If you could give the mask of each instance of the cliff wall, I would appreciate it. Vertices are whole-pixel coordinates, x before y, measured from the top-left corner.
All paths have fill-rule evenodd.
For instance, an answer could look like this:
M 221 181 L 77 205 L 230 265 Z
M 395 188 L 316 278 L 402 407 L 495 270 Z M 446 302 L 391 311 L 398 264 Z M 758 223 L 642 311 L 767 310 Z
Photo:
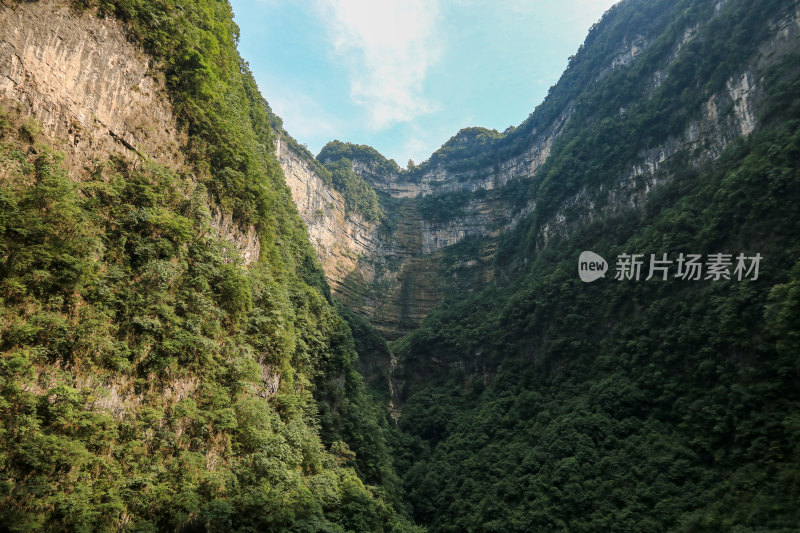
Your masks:
M 112 18 L 100 18 L 91 12 L 80 13 L 58 1 L 44 0 L 30 3 L 0 4 L 0 106 L 33 118 L 51 144 L 65 155 L 65 163 L 73 179 L 79 180 L 100 161 L 113 154 L 133 162 L 148 160 L 174 170 L 185 168 L 186 131 L 178 125 L 163 80 L 142 50 L 128 39 L 122 23 Z M 226 213 L 209 203 L 214 228 L 237 248 L 246 264 L 257 261 L 260 251 L 260 243 L 254 226 L 241 227 Z
M 695 109 L 688 110 L 688 118 L 681 132 L 665 136 L 655 144 L 621 160 L 622 171 L 587 184 L 561 199 L 557 206 L 544 206 L 525 184 L 534 182 L 566 129 L 586 126 L 574 122 L 576 100 L 565 101 L 548 127 L 530 133 L 520 154 L 458 171 L 458 161 L 425 166 L 422 172 L 387 172 L 380 162 L 354 158 L 353 169 L 382 194 L 391 210 L 384 225 L 368 223 L 356 214 L 346 214 L 342 197 L 319 178 L 303 160 L 284 145 L 278 147 L 281 164 L 299 210 L 306 222 L 334 292 L 392 337 L 411 331 L 443 296 L 452 291 L 474 290 L 493 278 L 496 266 L 491 254 L 499 237 L 539 210 L 548 209 L 538 225 L 539 241 L 543 247 L 555 236 L 568 236 L 571 229 L 585 222 L 623 210 L 640 208 L 647 197 L 671 176 L 669 166 L 680 158 L 696 168 L 714 161 L 735 138 L 749 134 L 757 127 L 765 69 L 786 57 L 800 42 L 800 18 L 797 10 L 776 15 L 769 28 L 769 38 L 758 44 L 758 53 Z M 596 83 L 648 59 L 646 54 L 659 36 L 633 34 L 607 55 L 607 60 L 593 72 Z M 648 99 L 665 83 L 675 62 L 701 33 L 697 23 L 679 30 L 652 74 L 632 90 Z M 718 17 L 726 4 L 718 1 L 711 18 Z M 619 117 L 623 125 L 627 109 L 619 108 Z M 475 244 L 460 248 L 456 246 L 466 240 Z

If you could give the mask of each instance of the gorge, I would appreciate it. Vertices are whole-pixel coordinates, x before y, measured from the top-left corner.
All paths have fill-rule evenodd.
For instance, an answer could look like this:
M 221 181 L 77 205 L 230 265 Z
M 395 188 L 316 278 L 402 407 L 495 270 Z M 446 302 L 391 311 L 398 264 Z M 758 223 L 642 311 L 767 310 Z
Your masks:
M 236 49 L 238 31 L 227 1 L 8 1 L 0 2 L 0 522 L 9 531 L 795 531 L 800 493 L 800 132 L 800 5 L 794 0 L 622 0 L 596 23 L 545 100 L 519 126 L 500 132 L 474 126 L 460 131 L 424 162 L 404 170 L 372 147 L 331 140 L 316 157 L 296 140 L 273 112 Z M 740 253 L 763 256 L 758 280 L 614 280 L 615 256 Z M 610 261 L 606 279 L 582 283 L 575 268 L 583 250 L 593 250 Z

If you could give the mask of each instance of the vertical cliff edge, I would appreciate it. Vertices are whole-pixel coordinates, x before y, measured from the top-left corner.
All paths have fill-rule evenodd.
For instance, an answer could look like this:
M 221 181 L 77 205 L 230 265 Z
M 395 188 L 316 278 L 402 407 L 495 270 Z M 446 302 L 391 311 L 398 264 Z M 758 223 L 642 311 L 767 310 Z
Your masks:
M 796 7 L 782 8 L 760 22 L 758 41 L 747 43 L 747 55 L 712 89 L 698 90 L 690 106 L 671 115 L 669 128 L 656 129 L 645 138 L 613 149 L 613 168 L 598 167 L 578 188 L 566 185 L 568 170 L 558 170 L 551 178 L 564 193 L 551 200 L 535 190 L 548 172 L 564 158 L 578 156 L 583 148 L 564 146 L 581 138 L 580 131 L 597 126 L 630 132 L 637 130 L 637 113 L 659 102 L 672 106 L 669 83 L 695 59 L 696 50 L 706 39 L 707 28 L 734 14 L 737 6 L 721 2 L 711 5 L 707 19 L 699 21 L 689 16 L 671 18 L 682 8 L 668 4 L 649 11 L 658 14 L 644 25 L 634 24 L 635 8 L 614 8 L 592 30 L 587 40 L 545 102 L 520 126 L 503 133 L 476 128 L 462 130 L 417 168 L 404 171 L 370 148 L 334 142 L 324 148 L 317 159 L 324 165 L 344 159 L 378 194 L 386 210 L 381 220 L 369 221 L 356 212 L 348 212 L 341 192 L 318 176 L 309 161 L 313 157 L 294 142 L 277 142 L 280 163 L 333 291 L 390 339 L 412 332 L 445 294 L 478 290 L 495 276 L 497 242 L 514 230 L 522 219 L 536 217 L 538 246 L 545 246 L 552 237 L 569 235 L 571 228 L 631 208 L 642 208 L 648 196 L 671 178 L 670 165 L 679 160 L 697 169 L 715 161 L 732 141 L 757 129 L 759 112 L 764 106 L 764 73 L 787 58 L 800 41 L 800 23 Z M 599 91 L 615 91 L 615 109 L 587 105 Z M 603 39 L 603 46 L 588 44 Z M 467 238 L 468 246 L 456 247 Z M 625 91 L 616 87 L 624 81 Z
M 0 438 L 0 529 L 12 531 L 179 531 L 210 530 L 415 531 L 404 513 L 387 448 L 387 407 L 371 400 L 356 369 L 357 357 L 350 328 L 331 303 L 327 284 L 275 157 L 270 111 L 235 48 L 237 31 L 227 2 L 105 2 L 44 0 L 0 3 Z

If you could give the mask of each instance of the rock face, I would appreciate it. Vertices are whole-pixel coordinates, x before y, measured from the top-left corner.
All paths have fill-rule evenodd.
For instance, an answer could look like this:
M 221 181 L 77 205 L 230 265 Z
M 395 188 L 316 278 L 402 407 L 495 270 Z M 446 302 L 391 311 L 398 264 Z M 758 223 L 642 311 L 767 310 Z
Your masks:
M 536 179 L 575 114 L 575 99 L 564 99 L 549 123 L 532 131 L 517 153 L 476 165 L 431 164 L 416 172 L 390 172 L 368 160 L 353 159 L 353 169 L 383 195 L 390 207 L 383 222 L 372 222 L 346 210 L 344 198 L 317 175 L 305 156 L 280 139 L 275 148 L 288 185 L 335 294 L 389 337 L 396 337 L 414 329 L 436 303 L 449 293 L 476 289 L 496 275 L 493 255 L 498 239 L 539 208 L 534 198 L 518 198 L 519 184 Z M 75 180 L 110 152 L 133 161 L 145 158 L 174 170 L 185 165 L 183 150 L 187 136 L 177 124 L 162 80 L 153 76 L 149 58 L 128 38 L 121 22 L 75 11 L 54 0 L 8 5 L 0 2 L 0 105 L 36 118 L 43 131 L 63 152 Z M 663 170 L 677 154 L 688 154 L 695 165 L 716 159 L 732 140 L 755 130 L 763 87 L 759 72 L 794 51 L 800 42 L 800 24 L 797 9 L 775 18 L 769 39 L 759 45 L 759 54 L 694 111 L 684 130 L 625 161 L 626 168 L 607 185 L 588 185 L 564 200 L 537 227 L 543 245 L 589 219 L 623 209 L 635 208 L 670 175 Z M 246 265 L 258 259 L 261 244 L 254 227 L 240 227 L 230 215 L 211 205 L 211 221 L 220 236 L 232 242 Z M 633 34 L 608 54 L 607 61 L 595 70 L 594 81 L 635 66 L 653 43 L 653 36 Z M 654 92 L 667 80 L 670 65 L 703 29 L 694 24 L 679 32 L 669 55 L 655 69 L 643 90 Z M 715 14 L 725 8 L 721 1 Z
M 376 190 L 395 198 L 415 198 L 452 192 L 473 192 L 498 189 L 506 185 L 510 180 L 529 178 L 538 170 L 550 154 L 552 146 L 572 112 L 572 106 L 566 106 L 559 117 L 543 132 L 535 134 L 529 147 L 518 155 L 492 165 L 484 166 L 480 168 L 461 171 L 453 171 L 441 166 L 428 170 L 419 175 L 415 175 L 413 180 L 394 174 L 376 174 L 370 166 L 358 161 L 354 162 L 354 170 L 372 183 Z
M 219 236 L 231 243 L 239 253 L 244 264 L 247 265 L 258 261 L 261 248 L 259 235 L 254 226 L 250 225 L 243 227 L 237 223 L 230 214 L 212 206 L 211 211 L 212 215 L 211 222 L 212 227 L 217 231 Z
M 296 153 L 287 142 L 278 141 L 276 151 L 287 182 L 334 292 L 391 339 L 412 330 L 446 294 L 476 289 L 496 275 L 493 254 L 499 238 L 537 210 L 536 198 L 518 198 L 519 184 L 535 179 L 575 114 L 575 101 L 566 99 L 548 123 L 532 131 L 516 153 L 479 165 L 431 164 L 416 172 L 388 172 L 370 161 L 355 159 L 352 168 L 387 199 L 387 215 L 382 222 L 371 222 L 345 209 L 345 200 L 316 173 L 303 154 Z M 121 22 L 73 10 L 54 0 L 0 6 L 0 105 L 35 117 L 44 132 L 63 152 L 75 180 L 110 152 L 134 161 L 144 157 L 174 170 L 185 164 L 182 152 L 187 136 L 176 123 L 162 80 L 152 75 L 149 60 L 127 37 Z M 694 112 L 685 129 L 626 161 L 626 169 L 607 185 L 588 185 L 561 203 L 538 227 L 542 245 L 587 220 L 621 209 L 635 208 L 670 175 L 662 171 L 676 155 L 690 153 L 694 165 L 714 160 L 733 139 L 756 129 L 761 88 L 760 69 L 785 57 L 800 44 L 800 27 L 796 10 L 775 19 L 770 39 L 760 44 L 758 59 L 744 67 Z M 219 235 L 233 243 L 246 265 L 258 259 L 261 245 L 254 227 L 240 227 L 230 215 L 211 205 L 212 223 Z M 596 70 L 595 81 L 635 65 L 651 46 L 654 37 L 635 34 L 624 40 Z M 671 64 L 702 30 L 696 24 L 679 32 L 670 55 L 655 70 L 645 89 L 655 92 L 665 81 Z
M 667 138 L 658 146 L 640 153 L 630 164 L 626 173 L 620 175 L 608 191 L 606 201 L 602 203 L 596 201 L 597 192 L 585 188 L 567 200 L 558 212 L 542 226 L 540 234 L 546 244 L 554 235 L 567 235 L 571 228 L 597 216 L 628 208 L 639 208 L 650 193 L 668 178 L 670 174 L 661 171 L 678 154 L 689 154 L 691 164 L 698 166 L 716 160 L 730 143 L 738 137 L 752 133 L 756 128 L 764 89 L 758 71 L 783 59 L 800 44 L 800 8 L 774 21 L 771 29 L 771 38 L 760 44 L 756 60 L 727 80 L 724 89 L 712 95 L 702 104 L 681 134 Z M 696 35 L 697 27 L 686 30 L 670 60 L 676 59 L 678 49 Z M 660 69 L 652 81 L 652 86 L 658 86 L 663 79 Z M 717 3 L 717 13 L 722 4 Z
M 403 294 L 402 287 L 407 286 L 402 280 L 413 276 L 406 267 L 421 249 L 419 227 L 412 222 L 419 219 L 418 213 L 406 213 L 406 221 L 399 224 L 395 231 L 389 232 L 379 223 L 369 222 L 356 213 L 347 213 L 344 198 L 323 181 L 307 161 L 284 140 L 278 139 L 276 149 L 279 161 L 297 208 L 307 227 L 311 241 L 317 251 L 333 293 L 344 300 L 350 307 L 360 312 L 389 337 L 397 336 L 408 322 L 409 316 L 416 317 L 409 325 L 417 323 L 417 301 L 407 301 L 409 294 Z
M 141 151 L 165 166 L 175 168 L 184 161 L 179 148 L 186 137 L 177 126 L 162 83 L 149 75 L 148 58 L 133 44 L 127 41 L 121 22 L 109 19 L 101 19 L 90 13 L 78 14 L 57 2 L 22 3 L 13 9 L 0 5 L 0 99 L 8 105 L 21 105 L 25 113 L 35 116 L 50 137 L 69 140 L 64 150 L 69 160 L 89 160 L 101 154 Z
M 360 257 L 376 254 L 385 247 L 377 233 L 377 228 L 357 215 L 345 216 L 345 202 L 341 195 L 326 184 L 300 155 L 294 152 L 286 142 L 278 139 L 276 152 L 294 201 L 308 228 L 309 236 L 323 263 L 327 277 L 335 289 L 340 288 L 343 281 L 352 270 L 356 268 Z
M 52 143 L 64 153 L 66 166 L 77 181 L 98 160 L 107 160 L 110 153 L 134 161 L 144 157 L 170 169 L 178 169 L 185 163 L 182 151 L 187 141 L 186 133 L 178 126 L 162 80 L 152 76 L 148 57 L 133 43 L 129 42 L 123 25 L 115 19 L 98 17 L 92 12 L 79 13 L 53 0 L 43 0 L 38 2 L 14 4 L 14 8 L 0 2 L 0 107 L 17 110 L 33 118 Z M 231 241 L 247 265 L 259 258 L 260 244 L 254 227 L 238 227 L 231 217 L 212 205 L 212 224 L 222 237 Z
M 515 184 L 535 179 L 574 114 L 575 102 L 565 101 L 550 123 L 532 132 L 520 152 L 476 167 L 437 163 L 417 172 L 387 172 L 369 161 L 354 159 L 352 168 L 391 202 L 385 220 L 374 223 L 346 210 L 344 198 L 317 175 L 305 157 L 280 140 L 275 148 L 288 185 L 335 294 L 367 318 L 388 337 L 396 337 L 413 329 L 446 294 L 476 289 L 496 275 L 492 254 L 498 238 L 538 208 L 535 200 L 515 197 Z M 77 12 L 53 0 L 0 6 L 0 105 L 34 117 L 45 133 L 63 152 L 75 180 L 110 152 L 134 161 L 144 157 L 174 170 L 185 164 L 182 152 L 187 136 L 176 123 L 162 80 L 151 75 L 149 60 L 127 37 L 120 22 Z M 775 20 L 771 38 L 759 46 L 760 54 L 698 108 L 682 133 L 665 139 L 626 162 L 627 167 L 609 186 L 587 186 L 566 200 L 538 226 L 543 245 L 586 220 L 621 209 L 635 208 L 670 175 L 661 171 L 678 154 L 690 153 L 694 165 L 714 160 L 731 141 L 756 129 L 762 86 L 758 71 L 788 55 L 800 42 L 800 26 L 796 10 Z M 211 205 L 212 223 L 219 235 L 233 243 L 246 265 L 258 259 L 261 245 L 254 227 L 240 227 L 229 215 Z M 653 38 L 634 34 L 609 55 L 607 64 L 597 70 L 596 80 L 633 65 L 649 48 Z M 658 66 L 647 86 L 654 92 L 665 81 L 670 64 L 701 30 L 692 25 L 680 33 L 666 62 Z
M 47 146 L 51 146 L 64 154 L 64 163 L 73 180 L 80 180 L 111 156 L 117 156 L 135 165 L 148 160 L 169 169 L 185 171 L 188 167 L 182 153 L 187 140 L 186 134 L 178 125 L 162 79 L 152 76 L 149 61 L 140 48 L 127 39 L 124 26 L 113 18 L 99 18 L 92 12 L 78 13 L 54 0 L 8 4 L 0 1 L 0 110 L 29 117 Z M 133 380 L 122 377 L 104 381 L 92 376 L 76 382 L 76 387 L 94 390 L 106 388 L 110 395 L 98 399 L 91 406 L 118 417 L 140 404 L 145 393 L 135 390 Z M 253 226 L 242 227 L 232 217 L 209 201 L 210 223 L 220 237 L 230 242 L 239 253 L 245 266 L 259 259 L 260 237 Z M 192 394 L 199 382 L 178 379 L 158 393 L 167 401 L 175 402 Z M 262 365 L 261 372 L 265 395 L 275 395 L 281 375 L 269 365 Z M 42 393 L 58 382 L 51 374 L 58 372 L 56 367 L 43 371 L 40 377 L 41 389 L 32 392 Z M 187 178 L 187 191 L 194 189 L 194 179 Z M 0 167 L 0 182 L 6 176 Z
M 475 289 L 493 278 L 495 270 L 492 254 L 499 237 L 537 209 L 536 198 L 519 199 L 514 184 L 534 180 L 575 113 L 575 101 L 566 101 L 548 126 L 532 133 L 519 154 L 486 165 L 460 170 L 458 164 L 427 165 L 422 172 L 387 172 L 379 162 L 353 159 L 353 169 L 385 197 L 391 197 L 395 212 L 389 214 L 383 228 L 344 211 L 344 199 L 315 175 L 311 167 L 284 145 L 278 144 L 279 159 L 301 215 L 305 221 L 335 294 L 365 316 L 386 335 L 394 338 L 416 327 L 431 308 L 450 292 Z M 735 138 L 755 131 L 762 89 L 758 72 L 766 65 L 774 64 L 800 44 L 800 21 L 796 10 L 774 20 L 770 39 L 760 44 L 758 57 L 725 82 L 724 89 L 711 95 L 698 109 L 694 109 L 682 133 L 665 138 L 625 162 L 625 170 L 605 184 L 586 185 L 538 223 L 539 241 L 544 247 L 555 236 L 565 236 L 575 227 L 594 218 L 625 209 L 639 209 L 646 197 L 671 176 L 665 170 L 676 156 L 686 157 L 696 167 L 716 159 Z M 636 34 L 625 40 L 596 71 L 596 81 L 617 70 L 631 68 L 647 50 L 655 38 Z M 682 49 L 701 32 L 696 24 L 678 33 L 672 48 L 640 90 L 654 92 L 667 78 L 670 65 L 679 57 Z M 718 16 L 724 4 L 719 2 L 713 16 Z

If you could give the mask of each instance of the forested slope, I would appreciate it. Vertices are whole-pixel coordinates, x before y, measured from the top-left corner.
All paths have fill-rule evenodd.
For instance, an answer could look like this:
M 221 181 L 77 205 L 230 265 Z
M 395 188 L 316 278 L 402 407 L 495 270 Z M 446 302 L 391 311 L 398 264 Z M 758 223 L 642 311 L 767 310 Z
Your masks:
M 355 368 L 356 355 L 350 328 L 333 307 L 326 282 L 275 159 L 269 109 L 235 47 L 237 31 L 228 2 L 158 2 L 123 0 L 112 2 L 34 2 L 2 4 L 4 24 L 19 14 L 40 27 L 9 27 L 2 46 L 12 46 L 21 30 L 35 46 L 70 46 L 69 38 L 45 40 L 63 30 L 113 35 L 121 20 L 127 39 L 150 56 L 152 79 L 161 80 L 182 132 L 182 159 L 164 165 L 126 139 L 145 136 L 134 129 L 127 138 L 106 128 L 117 151 L 80 159 L 91 132 L 72 137 L 66 157 L 58 151 L 65 143 L 39 127 L 40 116 L 23 100 L 4 103 L 0 127 L 0 529 L 16 531 L 406 531 L 414 528 L 392 506 L 398 495 L 385 442 L 386 408 L 371 401 Z M 231 236 L 238 228 L 256 231 L 258 255 L 245 261 Z M 103 48 L 65 55 L 64 62 L 102 56 Z M 10 66 L 28 68 L 40 57 L 19 53 Z M 97 119 L 75 116 L 70 126 L 70 134 Z M 27 80 L 36 91 L 47 79 Z M 94 90 L 103 98 L 102 74 Z
M 1 56 L 0 204 L 0 528 L 15 531 L 416 531 L 415 522 L 432 531 L 797 531 L 800 523 L 800 226 L 800 5 L 794 0 L 623 0 L 597 23 L 543 103 L 521 125 L 501 133 L 478 128 L 463 129 L 427 161 L 405 171 L 367 146 L 332 141 L 315 159 L 282 129 L 236 50 L 237 30 L 227 1 L 41 0 L 0 4 Z M 64 106 L 48 99 L 63 94 L 30 65 L 102 56 L 104 50 L 73 51 L 65 27 L 93 42 L 109 34 L 144 55 L 148 80 L 127 89 L 133 102 L 164 96 L 176 122 L 104 124 L 91 109 L 53 121 L 83 99 L 71 94 Z M 341 202 L 341 230 L 365 255 L 342 248 L 348 270 L 340 286 L 363 291 L 335 303 L 307 232 L 334 218 L 320 199 L 300 219 L 275 152 L 285 141 L 301 193 L 316 183 Z M 578 274 L 580 252 L 592 250 L 609 262 L 604 278 L 584 284 Z M 418 329 L 388 344 L 366 322 L 386 302 L 380 318 L 394 336 Z M 621 259 L 640 253 L 641 273 L 618 276 Z M 700 275 L 680 276 L 693 254 L 699 255 Z M 107 64 L 134 62 L 119 46 Z M 8 22 L 21 12 L 36 28 Z M 40 43 L 43 51 L 29 54 L 19 46 Z
M 800 486 L 800 366 L 798 336 L 800 329 L 800 155 L 799 56 L 792 51 L 770 64 L 770 34 L 780 34 L 782 19 L 796 20 L 796 2 L 623 2 L 598 24 L 549 98 L 572 94 L 575 109 L 545 164 L 530 181 L 511 185 L 519 198 L 537 201 L 531 216 L 500 238 L 494 283 L 482 291 L 450 297 L 430 314 L 419 330 L 391 345 L 402 365 L 395 377 L 406 385 L 396 452 L 415 519 L 436 531 L 798 531 Z M 758 109 L 750 126 L 720 128 L 713 140 L 681 146 L 673 141 L 692 129 L 693 117 L 745 71 L 757 81 Z M 629 65 L 591 77 L 592 58 L 615 47 L 614 35 L 641 35 L 649 44 Z M 637 178 L 646 194 L 626 199 L 613 191 L 637 157 L 637 153 L 673 151 Z M 578 277 L 578 257 L 588 249 L 608 260 L 606 277 L 587 284 Z M 641 278 L 615 279 L 622 254 L 642 254 Z M 698 279 L 679 277 L 679 255 L 700 254 L 704 270 Z M 761 258 L 758 279 L 735 273 L 737 255 Z M 710 254 L 730 254 L 729 278 L 708 271 Z M 649 280 L 651 256 L 670 261 L 666 280 L 658 269 Z M 678 52 L 670 44 L 687 28 L 692 28 Z

